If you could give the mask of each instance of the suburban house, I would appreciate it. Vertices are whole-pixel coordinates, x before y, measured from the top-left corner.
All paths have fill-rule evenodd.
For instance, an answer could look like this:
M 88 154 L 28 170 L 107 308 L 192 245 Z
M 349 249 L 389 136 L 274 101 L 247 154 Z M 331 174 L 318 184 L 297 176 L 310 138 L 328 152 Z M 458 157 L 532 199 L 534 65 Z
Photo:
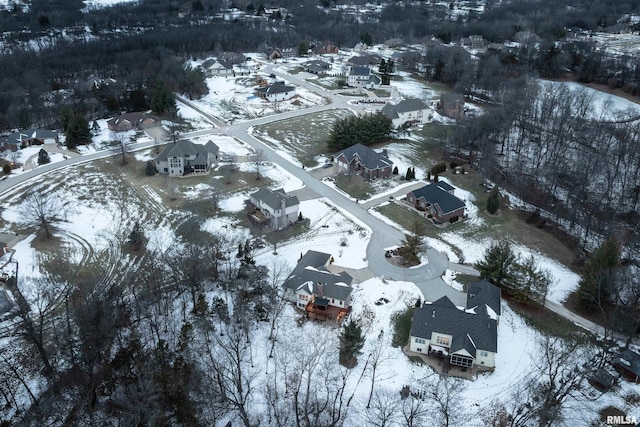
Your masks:
M 231 62 L 218 59 L 214 58 L 209 58 L 203 62 L 202 67 L 207 77 L 220 76 L 228 76 L 234 74 L 233 65 Z
M 286 85 L 282 82 L 278 82 L 262 87 L 256 88 L 255 92 L 257 96 L 258 96 L 271 102 L 282 101 L 287 100 L 295 96 L 295 87 Z
M 486 42 L 481 35 L 471 35 L 467 38 L 461 38 L 460 45 L 470 50 L 478 53 L 482 53 L 486 51 Z
M 381 79 L 376 75 L 372 71 L 369 67 L 365 66 L 352 66 L 349 71 L 347 78 L 347 82 L 348 86 L 353 87 L 363 87 L 371 89 L 374 89 L 379 87 L 381 83 Z
M 15 151 L 20 148 L 23 148 L 34 145 L 50 144 L 59 143 L 59 137 L 57 131 L 38 129 L 29 129 L 22 131 L 18 131 L 6 136 L 0 137 L 0 149 Z
M 613 365 L 616 370 L 626 379 L 633 382 L 640 383 L 640 354 L 637 353 L 630 349 L 626 349 L 617 359 Z
M 108 129 L 114 132 L 119 132 L 128 131 L 136 129 L 144 129 L 150 127 L 156 126 L 161 124 L 161 120 L 157 117 L 143 112 L 131 112 L 121 114 L 112 118 L 107 121 Z
M 465 202 L 454 195 L 454 187 L 445 182 L 435 182 L 410 192 L 406 196 L 406 202 L 413 206 L 420 211 L 424 211 L 431 215 L 435 223 L 454 222 L 464 217 Z
M 298 261 L 296 266 L 283 285 L 286 297 L 295 303 L 297 309 L 304 310 L 307 317 L 319 320 L 341 322 L 351 310 L 351 284 L 353 279 L 347 272 L 335 273 L 330 272 L 327 267 L 332 261 L 332 255 L 310 250 Z
M 376 66 L 380 64 L 382 59 L 380 56 L 376 55 L 364 54 L 366 55 L 359 55 L 353 56 L 347 60 L 347 64 L 351 66 L 360 66 L 371 67 Z
M 390 176 L 393 168 L 393 163 L 388 157 L 386 150 L 381 152 L 377 152 L 361 144 L 356 144 L 333 155 L 333 161 L 347 173 L 356 173 L 369 180 L 380 178 L 386 178 Z
M 157 172 L 171 176 L 183 176 L 193 174 L 203 174 L 208 173 L 211 167 L 217 161 L 219 149 L 217 145 L 210 140 L 205 145 L 195 144 L 187 140 L 180 140 L 173 144 L 169 144 L 155 159 Z
M 486 280 L 483 280 L 469 285 L 466 307 L 458 307 L 446 296 L 415 309 L 413 316 L 410 334 L 409 351 L 441 357 L 446 361 L 445 372 L 452 366 L 467 368 L 494 369 L 495 365 L 495 356 L 497 352 L 497 329 L 500 313 L 500 289 Z
M 448 117 L 456 119 L 460 119 L 464 117 L 464 108 L 465 102 L 463 94 L 447 93 L 441 95 L 440 101 L 438 104 L 438 109 L 441 110 L 442 114 Z
M 256 209 L 255 211 L 250 213 L 250 219 L 256 223 L 262 225 L 270 225 L 273 229 L 280 230 L 295 222 L 298 218 L 299 212 L 299 201 L 297 197 L 287 195 L 283 189 L 270 190 L 262 187 L 261 189 L 250 195 L 250 201 Z
M 312 60 L 306 62 L 302 64 L 304 71 L 318 75 L 319 74 L 326 74 L 329 69 L 333 68 L 331 64 L 324 61 L 318 60 Z
M 380 111 L 387 117 L 392 120 L 393 125 L 397 128 L 404 126 L 408 126 L 418 124 L 422 124 L 431 122 L 433 118 L 433 114 L 431 108 L 427 106 L 424 102 L 419 99 L 405 99 L 395 105 L 391 103 L 387 103 Z

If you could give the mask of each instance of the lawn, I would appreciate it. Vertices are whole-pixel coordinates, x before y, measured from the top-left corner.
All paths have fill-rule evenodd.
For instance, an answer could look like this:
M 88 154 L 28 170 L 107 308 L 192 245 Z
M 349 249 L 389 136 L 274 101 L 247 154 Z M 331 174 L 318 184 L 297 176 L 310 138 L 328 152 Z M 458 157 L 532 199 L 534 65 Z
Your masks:
M 275 148 L 279 148 L 292 155 L 303 165 L 307 167 L 313 167 L 319 164 L 319 156 L 329 154 L 326 143 L 332 126 L 335 120 L 349 114 L 348 110 L 342 109 L 338 110 L 329 110 L 317 113 L 269 123 L 254 128 L 254 135 L 260 138 L 268 144 Z
M 371 197 L 375 192 L 375 191 L 371 184 L 359 175 L 349 175 L 345 174 L 343 175 L 339 175 L 335 177 L 335 185 L 343 191 L 350 195 L 352 197 L 361 200 L 365 200 Z

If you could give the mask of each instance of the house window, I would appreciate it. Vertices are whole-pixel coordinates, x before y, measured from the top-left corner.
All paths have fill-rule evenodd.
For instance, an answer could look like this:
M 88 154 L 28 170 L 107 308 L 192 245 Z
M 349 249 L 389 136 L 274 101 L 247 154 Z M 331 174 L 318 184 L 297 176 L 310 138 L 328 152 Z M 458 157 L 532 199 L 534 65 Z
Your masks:
M 452 355 L 451 358 L 451 364 L 464 367 L 471 367 L 473 363 L 472 359 L 468 357 L 459 355 Z
M 420 344 L 424 344 L 426 343 L 425 339 L 419 338 L 415 338 L 415 342 Z
M 488 355 L 488 352 L 484 351 L 481 351 L 480 354 L 480 356 L 485 357 L 489 356 Z
M 299 299 L 302 300 L 306 301 L 307 299 L 308 301 L 308 296 L 306 295 L 299 295 Z
M 164 168 L 164 172 L 167 173 L 168 173 L 168 168 Z
M 332 297 L 331 302 L 332 304 L 336 302 L 335 301 Z
M 437 336 L 436 339 L 436 344 L 448 347 L 450 346 L 450 339 L 447 337 Z

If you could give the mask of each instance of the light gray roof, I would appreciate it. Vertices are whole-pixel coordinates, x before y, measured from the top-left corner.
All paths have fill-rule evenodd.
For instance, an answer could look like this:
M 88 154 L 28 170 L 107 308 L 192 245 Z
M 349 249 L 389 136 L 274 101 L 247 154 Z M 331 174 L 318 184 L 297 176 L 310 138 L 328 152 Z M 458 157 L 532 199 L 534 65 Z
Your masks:
M 316 294 L 315 283 L 322 283 L 328 291 L 322 293 L 327 295 L 327 292 L 337 294 L 345 290 L 340 289 L 333 289 L 333 287 L 326 287 L 326 285 L 334 285 L 337 283 L 344 283 L 349 286 L 353 279 L 348 273 L 344 272 L 337 274 L 329 272 L 324 265 L 329 263 L 331 256 L 330 254 L 309 250 L 298 262 L 296 266 L 283 285 L 286 289 L 295 290 L 310 282 L 314 284 L 314 289 L 306 288 Z
M 337 276 L 340 278 L 334 282 L 322 282 L 314 281 L 314 294 L 319 296 L 320 292 L 319 288 L 322 284 L 322 297 L 330 299 L 331 298 L 345 301 L 352 291 L 352 287 L 350 285 L 352 278 L 345 272 L 336 275 L 331 273 L 333 277 Z
M 410 335 L 430 340 L 433 332 L 450 335 L 452 336 L 450 351 L 452 353 L 465 349 L 475 358 L 475 349 L 497 352 L 497 321 L 481 313 L 475 314 L 458 308 L 445 296 L 434 302 L 415 309 L 413 317 Z
M 156 162 L 165 161 L 169 158 L 174 157 L 178 157 L 183 158 L 189 156 L 196 156 L 195 160 L 190 163 L 192 164 L 206 164 L 208 154 L 218 155 L 218 148 L 216 144 L 209 140 L 206 145 L 196 144 L 188 140 L 180 140 L 173 144 L 168 145 L 156 158 Z
M 388 102 L 381 110 L 381 112 L 391 119 L 398 118 L 400 113 L 403 113 L 422 110 L 427 108 L 426 104 L 422 100 L 414 98 L 406 99 L 401 101 L 395 105 Z
M 283 189 L 277 189 L 272 191 L 265 188 L 260 188 L 256 193 L 251 194 L 251 198 L 261 201 L 273 209 L 280 209 L 283 199 L 285 203 L 285 207 L 299 205 L 299 201 L 297 196 L 287 196 Z
M 34 138 L 41 139 L 50 139 L 58 137 L 58 133 L 52 130 L 34 129 L 28 129 L 26 130 L 18 131 L 6 136 L 0 138 L 0 143 L 9 143 L 19 145 L 25 140 Z
M 332 156 L 336 159 L 343 154 L 350 164 L 355 158 L 358 158 L 361 165 L 370 170 L 381 169 L 394 165 L 384 152 L 380 153 L 373 150 L 361 144 L 356 144 L 337 153 Z

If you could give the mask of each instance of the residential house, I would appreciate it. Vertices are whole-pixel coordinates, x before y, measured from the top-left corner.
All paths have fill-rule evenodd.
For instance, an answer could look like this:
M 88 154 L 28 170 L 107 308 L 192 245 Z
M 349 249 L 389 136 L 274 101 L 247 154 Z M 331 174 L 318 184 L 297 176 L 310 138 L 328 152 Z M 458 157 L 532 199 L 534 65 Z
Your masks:
M 271 60 L 294 58 L 297 51 L 293 48 L 268 48 L 266 53 L 266 57 Z
M 392 38 L 385 40 L 383 43 L 383 47 L 388 48 L 399 48 L 405 46 L 405 41 L 401 38 Z
M 613 365 L 616 370 L 621 373 L 624 378 L 628 380 L 633 382 L 640 383 L 640 354 L 630 349 L 626 349 L 616 360 Z
M 218 146 L 210 140 L 205 145 L 195 144 L 188 140 L 180 140 L 173 144 L 169 144 L 155 159 L 157 172 L 171 176 L 183 176 L 193 174 L 203 174 L 208 173 L 217 160 L 219 151 Z
M 305 311 L 307 317 L 315 319 L 339 322 L 351 311 L 351 295 L 352 291 L 351 284 L 353 279 L 347 272 L 335 273 L 330 272 L 327 267 L 332 261 L 332 255 L 310 250 L 299 260 L 295 268 L 284 283 L 285 296 L 296 304 L 297 308 Z
M 356 173 L 369 180 L 380 178 L 388 178 L 391 174 L 393 165 L 385 149 L 381 152 L 377 152 L 361 144 L 356 144 L 333 155 L 333 160 L 339 167 L 348 173 Z
M 107 123 L 109 130 L 115 132 L 119 132 L 130 131 L 136 129 L 143 129 L 160 125 L 161 121 L 158 117 L 142 112 L 132 112 L 128 113 L 123 113 L 108 120 Z
M 21 131 L 17 131 L 9 135 L 0 137 L 0 150 L 8 150 L 15 151 L 20 148 L 23 148 L 34 145 L 51 144 L 59 143 L 59 136 L 57 131 L 40 129 L 28 129 Z
M 372 89 L 378 88 L 382 82 L 380 78 L 372 72 L 370 68 L 366 66 L 352 66 L 349 71 L 347 81 L 348 86 L 353 87 L 363 87 L 367 88 Z
M 432 121 L 433 117 L 433 111 L 421 100 L 413 98 L 415 99 L 405 99 L 395 105 L 388 102 L 380 111 L 392 121 L 393 125 L 397 128 L 404 126 L 428 123 Z
M 314 45 L 311 49 L 313 54 L 318 55 L 331 54 L 335 54 L 339 53 L 339 47 L 330 42 L 327 43 L 318 43 Z
M 202 64 L 202 68 L 204 72 L 207 77 L 220 76 L 229 76 L 234 74 L 233 65 L 232 63 L 227 61 L 221 60 L 214 58 L 209 58 Z
M 256 88 L 255 91 L 256 95 L 270 102 L 284 101 L 290 99 L 295 96 L 295 87 L 283 84 L 285 82 L 275 82 L 277 83 L 270 84 L 266 86 Z
M 262 187 L 261 189 L 250 195 L 250 202 L 258 209 L 250 214 L 250 218 L 256 223 L 264 225 L 269 225 L 276 230 L 280 230 L 295 222 L 298 218 L 299 212 L 299 201 L 297 197 L 287 195 L 283 189 L 270 190 Z
M 328 70 L 332 68 L 332 64 L 319 60 L 312 60 L 306 62 L 302 64 L 304 71 L 318 75 L 319 74 L 326 74 Z
M 437 107 L 445 116 L 456 119 L 463 119 L 465 112 L 464 108 L 465 102 L 463 94 L 450 93 L 446 93 L 441 95 L 440 101 Z
M 471 284 L 466 307 L 458 307 L 446 296 L 415 309 L 413 316 L 410 334 L 409 351 L 441 357 L 446 361 L 445 372 L 450 365 L 465 368 L 493 369 L 495 365 L 495 356 L 497 352 L 497 330 L 500 313 L 500 289 L 486 280 Z
M 424 211 L 431 215 L 435 223 L 454 222 L 464 217 L 465 202 L 454 195 L 454 187 L 445 182 L 435 182 L 410 192 L 406 196 L 406 202 L 413 206 L 420 211 Z
M 366 54 L 364 55 L 359 55 L 353 56 L 347 60 L 347 64 L 353 66 L 360 67 L 358 66 L 371 67 L 377 66 L 381 63 L 382 57 L 375 55 Z
M 478 53 L 482 53 L 486 51 L 486 42 L 481 35 L 471 35 L 467 38 L 461 38 L 460 45 L 470 50 Z

